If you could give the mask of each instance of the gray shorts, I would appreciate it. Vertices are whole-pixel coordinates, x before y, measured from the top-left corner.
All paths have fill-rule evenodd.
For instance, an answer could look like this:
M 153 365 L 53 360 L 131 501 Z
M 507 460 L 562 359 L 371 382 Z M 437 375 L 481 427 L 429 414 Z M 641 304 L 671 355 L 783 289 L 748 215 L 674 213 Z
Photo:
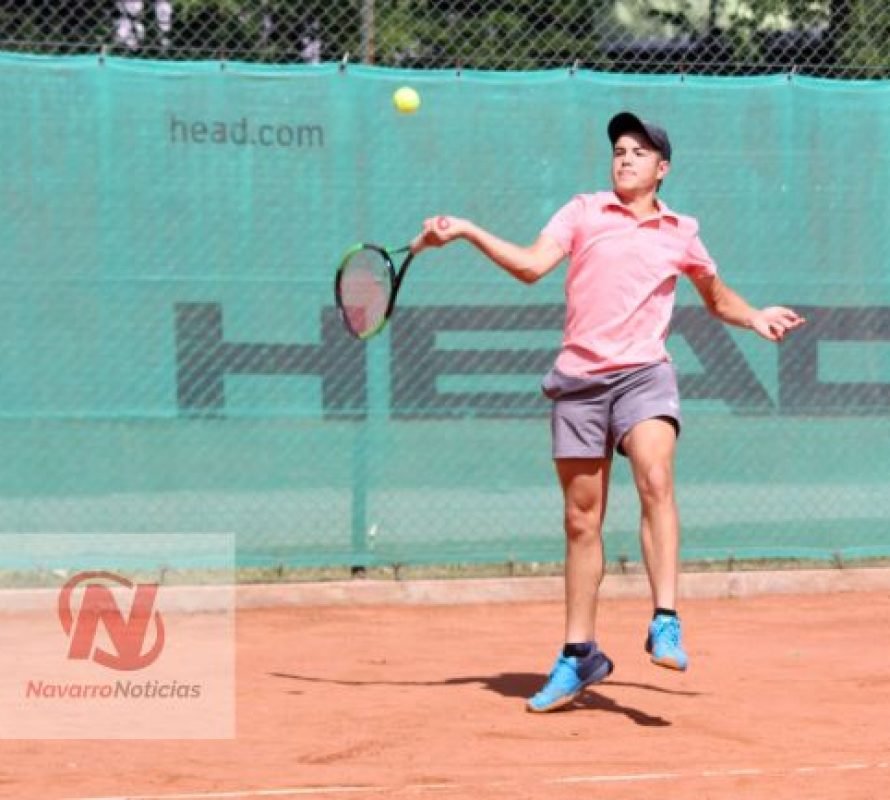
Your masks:
M 665 418 L 672 422 L 679 436 L 681 421 L 676 374 L 672 363 L 659 363 L 585 377 L 571 377 L 553 369 L 543 378 L 542 389 L 545 395 L 553 401 L 551 417 L 553 458 L 611 458 L 614 449 L 625 456 L 621 443 L 624 437 L 634 425 L 647 419 Z

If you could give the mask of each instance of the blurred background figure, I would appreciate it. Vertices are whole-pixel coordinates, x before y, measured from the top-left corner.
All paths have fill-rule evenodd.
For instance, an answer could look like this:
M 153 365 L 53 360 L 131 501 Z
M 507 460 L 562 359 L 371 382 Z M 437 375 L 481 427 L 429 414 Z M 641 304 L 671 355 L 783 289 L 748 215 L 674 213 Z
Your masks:
M 115 42 L 133 52 L 140 49 L 146 44 L 146 28 L 144 20 L 145 8 L 146 3 L 142 0 L 117 0 L 118 17 L 115 32 Z M 157 43 L 163 48 L 170 47 L 173 15 L 173 9 L 171 0 L 153 0 L 155 22 L 157 27 Z
M 317 21 L 311 20 L 300 40 L 301 50 L 300 52 L 302 60 L 306 63 L 316 64 L 321 62 L 322 43 L 320 35 L 320 26 Z

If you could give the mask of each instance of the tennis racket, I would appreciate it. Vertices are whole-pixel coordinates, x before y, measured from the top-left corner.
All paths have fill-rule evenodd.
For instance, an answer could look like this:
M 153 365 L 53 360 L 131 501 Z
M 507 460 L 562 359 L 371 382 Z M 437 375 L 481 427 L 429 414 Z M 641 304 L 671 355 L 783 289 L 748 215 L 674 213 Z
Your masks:
M 364 243 L 355 244 L 346 251 L 337 270 L 335 281 L 335 300 L 341 318 L 348 332 L 357 339 L 366 340 L 381 332 L 393 314 L 397 294 L 415 254 L 422 248 L 416 239 L 412 244 L 390 250 L 379 245 Z M 393 257 L 406 253 L 397 270 Z

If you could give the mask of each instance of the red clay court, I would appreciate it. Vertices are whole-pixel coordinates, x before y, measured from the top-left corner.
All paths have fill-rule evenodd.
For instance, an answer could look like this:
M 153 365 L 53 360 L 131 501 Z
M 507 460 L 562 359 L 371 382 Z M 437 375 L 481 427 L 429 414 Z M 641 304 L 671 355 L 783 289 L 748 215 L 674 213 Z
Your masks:
M 523 699 L 539 687 L 561 637 L 562 605 L 556 602 L 423 606 L 305 607 L 241 610 L 237 619 L 237 741 L 3 741 L 2 798 L 145 798 L 169 800 L 372 797 L 513 798 L 732 798 L 876 800 L 890 796 L 890 591 L 880 591 L 685 601 L 682 607 L 691 662 L 689 673 L 675 673 L 652 666 L 641 648 L 649 607 L 644 599 L 606 599 L 600 614 L 600 643 L 617 663 L 615 673 L 568 711 L 545 715 L 526 714 Z

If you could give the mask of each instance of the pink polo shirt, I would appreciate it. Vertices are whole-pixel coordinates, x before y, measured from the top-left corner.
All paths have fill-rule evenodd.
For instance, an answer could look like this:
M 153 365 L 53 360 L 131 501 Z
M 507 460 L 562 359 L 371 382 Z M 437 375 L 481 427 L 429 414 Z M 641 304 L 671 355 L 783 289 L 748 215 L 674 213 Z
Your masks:
M 659 201 L 659 213 L 640 221 L 610 192 L 577 195 L 553 216 L 542 232 L 556 241 L 570 259 L 565 285 L 566 315 L 562 348 L 555 367 L 566 375 L 580 376 L 670 360 L 665 344 L 673 308 L 677 276 L 682 273 L 693 276 L 716 275 L 716 266 L 698 237 L 698 223 L 694 218 L 676 214 Z

